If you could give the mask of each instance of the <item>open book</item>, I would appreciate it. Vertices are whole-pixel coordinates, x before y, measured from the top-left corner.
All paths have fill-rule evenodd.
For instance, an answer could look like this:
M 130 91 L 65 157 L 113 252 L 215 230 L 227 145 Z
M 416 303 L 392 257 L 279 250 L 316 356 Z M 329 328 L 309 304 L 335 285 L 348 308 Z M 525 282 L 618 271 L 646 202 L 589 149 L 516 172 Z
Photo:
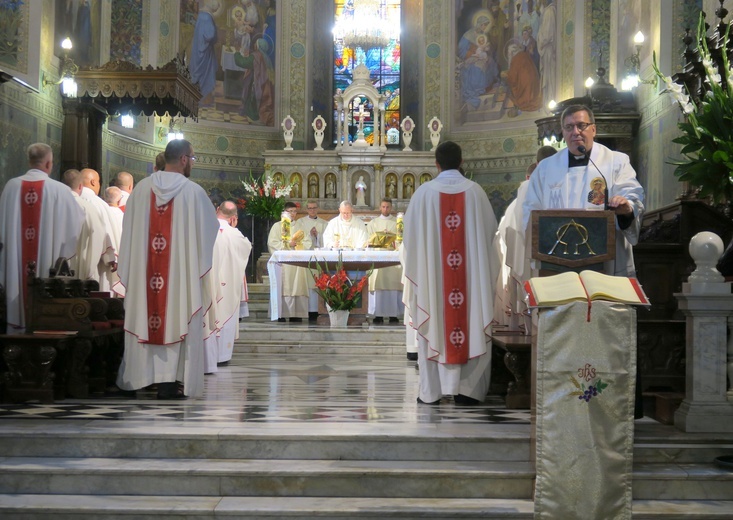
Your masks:
M 609 300 L 634 305 L 651 305 L 636 279 L 619 276 L 610 276 L 594 271 L 586 270 L 579 273 L 569 272 L 547 277 L 534 277 L 525 283 L 525 289 L 529 297 L 529 307 L 546 307 L 555 306 L 575 301 Z

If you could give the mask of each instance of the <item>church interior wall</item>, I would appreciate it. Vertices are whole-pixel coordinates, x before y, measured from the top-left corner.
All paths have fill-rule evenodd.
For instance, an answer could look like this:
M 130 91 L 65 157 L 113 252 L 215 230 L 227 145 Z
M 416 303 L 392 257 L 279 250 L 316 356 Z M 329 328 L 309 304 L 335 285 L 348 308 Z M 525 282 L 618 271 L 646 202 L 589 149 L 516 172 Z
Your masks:
M 453 139 L 463 145 L 467 173 L 485 188 L 500 215 L 521 181 L 538 145 L 535 120 L 546 115 L 545 103 L 537 110 L 511 111 L 507 104 L 496 119 L 466 118 L 466 111 L 456 110 L 461 85 L 457 51 L 460 40 L 476 13 L 460 13 L 458 9 L 479 11 L 491 3 L 478 1 L 444 2 L 437 0 L 408 0 L 404 1 L 402 117 L 409 114 L 420 123 L 413 144 L 420 150 L 431 150 L 432 144 L 424 127 L 432 117 L 438 117 L 444 125 L 440 140 Z M 221 195 L 236 195 L 241 177 L 265 171 L 264 152 L 283 149 L 281 119 L 290 114 L 295 118 L 293 149 L 313 149 L 312 120 L 315 115 L 330 115 L 332 62 L 327 18 L 321 14 L 325 7 L 332 9 L 330 0 L 273 0 L 262 13 L 274 21 L 273 68 L 270 72 L 275 84 L 271 124 L 239 119 L 239 99 L 230 95 L 226 111 L 202 104 L 198 121 L 174 121 L 192 142 L 199 158 L 192 176 Z M 595 72 L 601 53 L 611 81 L 619 83 L 625 54 L 630 50 L 627 31 L 636 15 L 650 36 L 641 50 L 642 78 L 651 76 L 651 52 L 655 50 L 666 74 L 680 68 L 679 31 L 702 5 L 714 11 L 718 2 L 694 0 L 653 0 L 644 4 L 638 13 L 632 0 L 596 0 L 578 3 L 566 0 L 554 0 L 557 19 L 555 23 L 556 66 L 553 70 L 556 100 L 584 94 L 577 81 Z M 26 169 L 23 149 L 34 141 L 46 141 L 59 153 L 63 116 L 58 88 L 40 88 L 42 74 L 58 77 L 59 57 L 56 47 L 56 4 L 51 0 L 42 0 L 41 30 L 36 43 L 40 68 L 36 94 L 10 82 L 0 86 L 0 185 Z M 159 67 L 181 51 L 190 55 L 192 22 L 185 9 L 193 2 L 135 0 L 129 16 L 121 18 L 120 1 L 91 0 L 92 22 L 104 30 L 92 40 L 92 53 L 100 63 L 114 55 Z M 639 176 L 648 191 L 648 209 L 672 202 L 680 190 L 669 161 L 678 153 L 671 141 L 675 134 L 680 111 L 659 94 L 659 87 L 641 85 L 636 92 L 642 117 L 638 140 Z M 107 162 L 102 173 L 103 183 L 123 167 L 140 177 L 151 172 L 154 155 L 163 149 L 171 118 L 137 118 L 135 130 L 123 129 L 116 118 L 110 118 L 104 130 Z M 226 20 L 238 2 L 223 0 L 221 19 L 224 44 L 230 36 L 231 27 Z M 139 30 L 145 36 L 124 46 L 124 33 Z M 303 167 L 303 184 L 311 171 Z M 326 189 L 322 178 L 318 190 Z

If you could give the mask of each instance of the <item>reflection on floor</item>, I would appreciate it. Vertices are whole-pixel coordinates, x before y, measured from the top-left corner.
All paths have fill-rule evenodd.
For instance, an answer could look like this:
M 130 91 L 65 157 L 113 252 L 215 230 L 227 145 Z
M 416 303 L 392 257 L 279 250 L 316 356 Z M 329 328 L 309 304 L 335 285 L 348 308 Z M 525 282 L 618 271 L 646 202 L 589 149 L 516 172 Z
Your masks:
M 268 354 L 236 353 L 229 366 L 219 367 L 218 373 L 206 376 L 204 398 L 175 401 L 158 401 L 154 390 L 139 391 L 135 397 L 121 397 L 111 393 L 86 400 L 63 400 L 51 405 L 35 404 L 0 405 L 0 418 L 55 419 L 104 419 L 124 421 L 184 421 L 197 424 L 254 422 L 259 423 L 402 423 L 406 424 L 439 423 L 529 424 L 529 411 L 506 410 L 500 397 L 490 397 L 483 405 L 468 407 L 455 405 L 447 396 L 439 406 L 417 405 L 417 375 L 414 362 L 407 361 L 404 354 L 375 355 L 329 354 Z

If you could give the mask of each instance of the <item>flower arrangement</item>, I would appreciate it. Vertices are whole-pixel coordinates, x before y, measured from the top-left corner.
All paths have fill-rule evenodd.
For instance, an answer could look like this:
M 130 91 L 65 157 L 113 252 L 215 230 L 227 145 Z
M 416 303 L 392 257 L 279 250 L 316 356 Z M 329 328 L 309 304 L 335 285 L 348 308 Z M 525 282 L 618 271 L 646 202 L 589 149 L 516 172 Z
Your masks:
M 335 272 L 331 273 L 326 266 L 322 266 L 316 261 L 316 268 L 311 267 L 311 263 L 309 261 L 309 267 L 314 278 L 316 287 L 315 290 L 324 301 L 330 310 L 345 310 L 350 311 L 360 304 L 362 291 L 365 286 L 372 271 L 372 268 L 362 277 L 358 281 L 351 280 L 343 266 L 343 259 L 340 253 Z
M 728 47 L 730 24 L 720 43 L 719 59 L 713 57 L 708 47 L 704 18 L 701 14 L 697 31 L 698 51 L 705 74 L 703 87 L 706 94 L 698 98 L 668 76 L 663 75 L 657 66 L 656 55 L 653 55 L 653 68 L 658 77 L 665 82 L 667 92 L 673 96 L 685 117 L 685 121 L 678 123 L 682 134 L 671 141 L 682 145 L 681 153 L 686 159 L 672 162 L 676 165 L 675 174 L 679 179 L 699 188 L 699 197 L 711 196 L 715 202 L 724 201 L 733 201 L 733 72 L 730 66 L 726 50 Z
M 285 197 L 288 196 L 292 188 L 290 184 L 281 182 L 269 176 L 264 176 L 258 179 L 253 178 L 250 170 L 249 179 L 241 181 L 246 193 L 246 198 L 243 205 L 245 213 L 261 218 L 273 220 L 279 219 L 284 209 Z

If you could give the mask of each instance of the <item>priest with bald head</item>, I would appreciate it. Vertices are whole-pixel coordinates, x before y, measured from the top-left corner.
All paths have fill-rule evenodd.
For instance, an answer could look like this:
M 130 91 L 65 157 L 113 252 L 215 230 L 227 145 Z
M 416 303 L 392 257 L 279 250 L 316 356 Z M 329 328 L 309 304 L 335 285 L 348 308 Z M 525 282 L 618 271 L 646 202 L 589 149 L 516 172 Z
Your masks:
M 27 280 L 29 264 L 33 263 L 37 277 L 48 277 L 50 269 L 59 257 L 71 258 L 75 255 L 77 242 L 84 218 L 84 212 L 74 199 L 69 189 L 61 183 L 50 178 L 49 175 L 53 169 L 53 151 L 46 143 L 36 143 L 29 146 L 27 150 L 29 169 L 26 173 L 7 182 L 0 196 L 0 245 L 0 284 L 5 287 L 6 297 L 8 334 L 23 333 L 26 327 Z

